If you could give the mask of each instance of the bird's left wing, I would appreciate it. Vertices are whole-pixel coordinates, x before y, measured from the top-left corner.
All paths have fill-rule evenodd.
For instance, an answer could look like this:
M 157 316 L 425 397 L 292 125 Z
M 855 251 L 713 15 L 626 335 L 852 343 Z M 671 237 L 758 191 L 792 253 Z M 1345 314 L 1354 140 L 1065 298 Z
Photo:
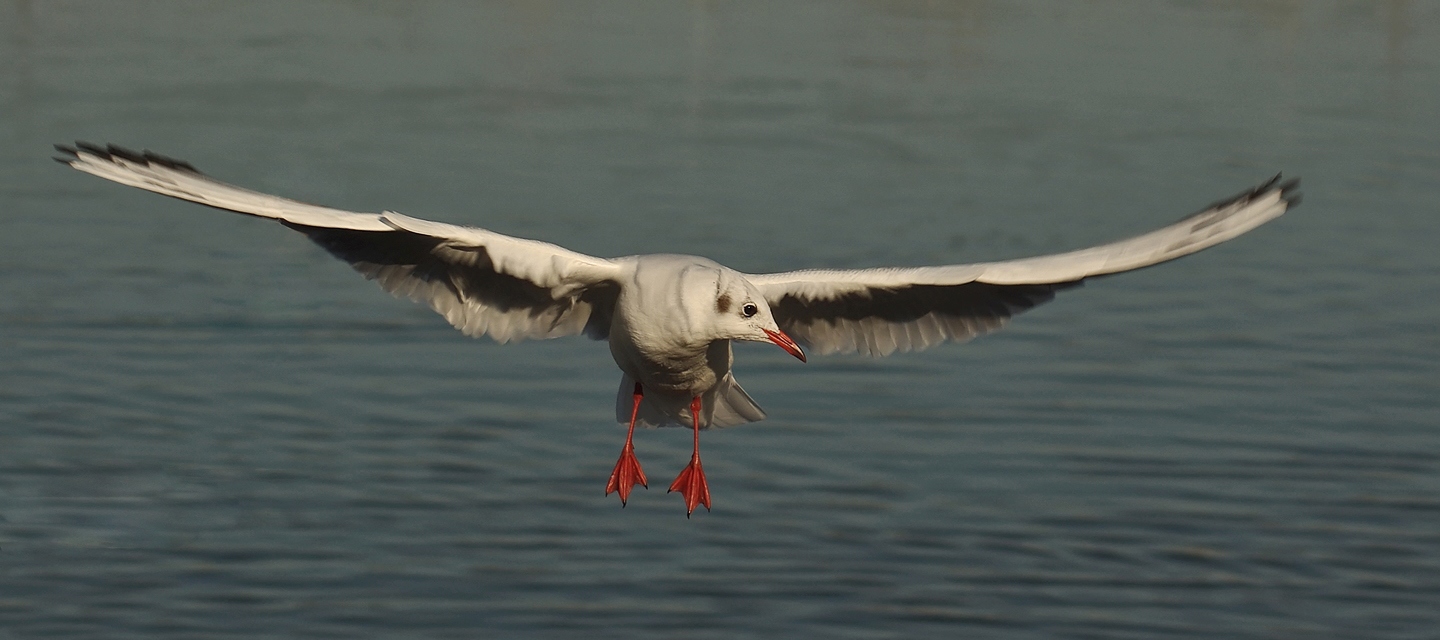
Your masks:
M 570 251 L 548 243 L 512 237 L 482 229 L 431 222 L 393 213 L 356 213 L 309 204 L 245 189 L 209 178 L 189 164 L 152 153 L 78 143 L 74 146 L 56 146 L 63 156 L 56 159 L 76 169 L 112 181 L 220 209 L 274 219 L 303 234 L 393 294 L 426 303 L 469 336 L 488 335 L 500 343 L 531 338 L 549 338 L 582 333 L 598 339 L 608 335 L 620 268 L 615 262 Z
M 1279 216 L 1298 202 L 1298 180 L 1282 183 L 1278 176 L 1266 183 L 1160 229 L 1125 240 L 1071 252 L 1009 261 L 928 267 L 849 270 L 811 270 L 746 276 L 760 289 L 781 329 L 817 354 L 855 352 L 875 356 L 923 349 L 945 341 L 962 341 L 1001 327 L 1010 316 L 1052 299 L 1056 291 L 1078 285 L 1086 278 L 1127 271 L 1165 262 L 1225 242 Z

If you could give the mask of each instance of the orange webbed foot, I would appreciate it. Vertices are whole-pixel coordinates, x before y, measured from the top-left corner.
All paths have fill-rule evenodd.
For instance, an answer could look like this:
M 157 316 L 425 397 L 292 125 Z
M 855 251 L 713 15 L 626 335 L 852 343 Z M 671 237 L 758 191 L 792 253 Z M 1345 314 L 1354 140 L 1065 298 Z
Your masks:
M 619 492 L 623 507 L 627 502 L 634 485 L 638 484 L 648 488 L 648 481 L 638 460 L 634 454 L 634 449 L 631 443 L 627 442 L 609 479 L 606 489 L 607 496 L 614 492 Z
M 692 514 L 698 504 L 703 504 L 709 511 L 711 507 L 711 500 L 707 482 L 699 456 L 695 454 L 689 464 L 679 475 L 670 487 L 668 492 L 680 491 L 684 497 L 687 509 L 687 518 Z

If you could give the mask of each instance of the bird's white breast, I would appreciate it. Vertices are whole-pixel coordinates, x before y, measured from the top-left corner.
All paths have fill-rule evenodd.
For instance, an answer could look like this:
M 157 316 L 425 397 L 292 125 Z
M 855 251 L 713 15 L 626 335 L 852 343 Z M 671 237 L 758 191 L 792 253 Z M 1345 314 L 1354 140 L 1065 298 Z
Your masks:
M 621 285 L 609 338 L 612 355 L 620 369 L 646 387 L 671 393 L 698 395 L 714 386 L 730 370 L 731 352 L 729 341 L 715 335 L 714 319 L 715 291 L 724 267 L 708 259 L 692 256 L 660 254 L 626 258 L 628 268 Z

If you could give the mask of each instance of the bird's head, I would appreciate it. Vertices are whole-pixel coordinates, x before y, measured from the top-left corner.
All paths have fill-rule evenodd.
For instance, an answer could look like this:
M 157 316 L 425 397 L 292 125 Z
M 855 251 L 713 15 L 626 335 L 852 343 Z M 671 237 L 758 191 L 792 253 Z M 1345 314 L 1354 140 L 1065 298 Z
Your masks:
M 712 308 L 717 335 L 724 339 L 774 343 L 803 362 L 807 359 L 799 345 L 779 328 L 765 299 L 759 290 L 740 274 L 723 270 L 717 281 Z

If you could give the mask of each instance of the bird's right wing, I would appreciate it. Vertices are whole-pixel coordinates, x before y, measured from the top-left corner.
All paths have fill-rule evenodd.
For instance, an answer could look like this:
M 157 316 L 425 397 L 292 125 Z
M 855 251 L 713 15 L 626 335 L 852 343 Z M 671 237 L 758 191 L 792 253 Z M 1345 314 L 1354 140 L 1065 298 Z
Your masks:
M 229 211 L 274 219 L 302 233 L 393 294 L 426 303 L 469 336 L 488 335 L 500 343 L 531 338 L 549 338 L 582 333 L 601 339 L 608 334 L 620 267 L 612 261 L 577 253 L 548 243 L 512 237 L 482 229 L 431 222 L 394 213 L 357 213 L 313 205 L 237 187 L 208 177 L 189 164 L 152 153 L 78 143 L 74 147 L 56 146 L 63 156 L 56 159 L 76 169 L 114 182 Z
M 1072 252 L 1007 261 L 912 268 L 885 268 L 850 270 L 810 270 L 746 276 L 760 289 L 781 329 L 816 353 L 858 352 L 874 356 L 923 349 L 945 341 L 961 341 L 1001 327 L 1010 316 L 1051 299 L 1058 290 L 1078 285 L 1087 278 L 1133 270 L 1165 262 L 1232 239 L 1279 216 L 1298 202 L 1298 179 L 1281 184 L 1278 176 L 1266 183 L 1160 229 L 1128 239 Z

